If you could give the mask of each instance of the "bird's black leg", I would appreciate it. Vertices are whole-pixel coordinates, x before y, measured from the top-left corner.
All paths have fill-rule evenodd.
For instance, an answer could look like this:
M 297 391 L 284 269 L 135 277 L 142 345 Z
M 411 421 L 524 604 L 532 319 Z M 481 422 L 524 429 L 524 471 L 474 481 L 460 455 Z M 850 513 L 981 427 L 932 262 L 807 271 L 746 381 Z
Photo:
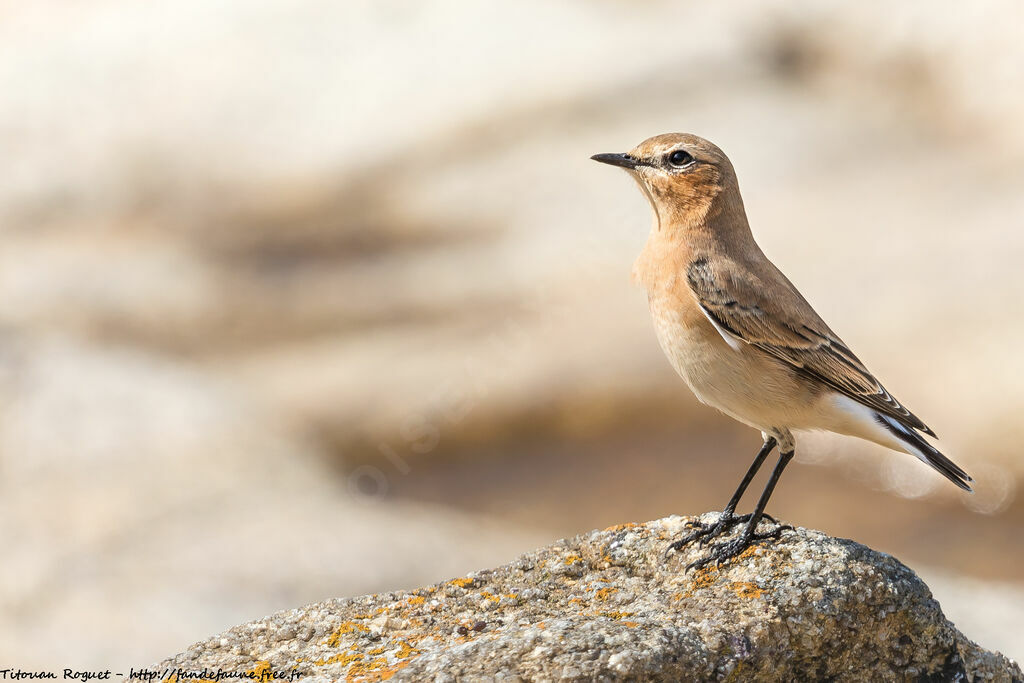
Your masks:
M 700 568 L 714 562 L 719 563 L 739 555 L 755 540 L 766 538 L 775 538 L 785 527 L 781 526 L 766 534 L 758 535 L 755 530 L 764 514 L 764 510 L 783 471 L 793 457 L 793 451 L 781 453 L 779 459 L 763 492 L 747 524 L 738 538 L 715 545 L 709 555 L 689 565 L 687 569 L 692 569 Z
M 769 436 L 764 442 L 761 448 L 737 489 L 716 522 L 712 526 L 698 522 L 690 522 L 690 526 L 695 527 L 695 531 L 670 545 L 669 551 L 678 550 L 692 542 L 697 541 L 702 545 L 721 534 L 730 527 L 736 524 L 749 519 L 751 515 L 735 516 L 735 510 L 740 500 L 766 458 L 776 446 L 776 438 Z

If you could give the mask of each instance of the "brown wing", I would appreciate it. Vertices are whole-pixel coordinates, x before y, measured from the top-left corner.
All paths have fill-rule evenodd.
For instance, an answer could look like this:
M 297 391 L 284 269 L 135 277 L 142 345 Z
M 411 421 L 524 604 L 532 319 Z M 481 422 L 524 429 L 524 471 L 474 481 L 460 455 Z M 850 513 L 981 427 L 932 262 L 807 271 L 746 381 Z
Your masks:
M 773 266 L 765 275 L 771 277 L 770 286 L 759 277 L 727 261 L 713 266 L 706 258 L 698 258 L 690 264 L 687 273 L 689 285 L 703 311 L 725 330 L 741 340 L 794 366 L 797 370 L 866 406 L 932 436 L 934 432 L 889 394 L 845 344 L 832 332 L 790 282 Z

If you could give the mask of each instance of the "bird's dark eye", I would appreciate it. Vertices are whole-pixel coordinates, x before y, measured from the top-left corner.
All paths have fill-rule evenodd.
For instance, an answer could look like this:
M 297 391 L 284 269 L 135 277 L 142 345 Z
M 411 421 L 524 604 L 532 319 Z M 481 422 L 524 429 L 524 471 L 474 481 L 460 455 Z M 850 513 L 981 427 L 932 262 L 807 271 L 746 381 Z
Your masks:
M 675 150 L 668 155 L 668 160 L 671 165 L 678 167 L 682 167 L 687 165 L 694 161 L 694 159 L 691 154 L 683 150 Z

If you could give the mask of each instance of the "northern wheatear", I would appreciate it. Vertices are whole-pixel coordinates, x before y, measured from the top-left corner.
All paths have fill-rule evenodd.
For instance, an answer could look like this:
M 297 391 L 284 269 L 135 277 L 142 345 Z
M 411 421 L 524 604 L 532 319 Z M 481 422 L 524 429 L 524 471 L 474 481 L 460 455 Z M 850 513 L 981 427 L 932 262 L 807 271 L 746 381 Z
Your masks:
M 919 432 L 935 437 L 935 433 L 888 392 L 763 253 L 751 234 L 732 163 L 716 145 L 690 134 L 667 134 L 648 139 L 627 154 L 596 154 L 592 159 L 627 169 L 653 207 L 654 224 L 646 245 L 633 267 L 633 275 L 647 291 L 658 340 L 669 360 L 699 400 L 762 432 L 764 444 L 715 525 L 696 525 L 698 530 L 671 545 L 674 551 L 695 540 L 705 543 L 739 522 L 748 522 L 737 539 L 716 545 L 708 556 L 689 566 L 699 566 L 736 556 L 756 539 L 777 535 L 780 527 L 768 535 L 755 533 L 773 489 L 794 452 L 793 430 L 825 430 L 857 437 L 917 456 L 966 492 L 972 477 L 928 443 Z M 776 445 L 781 449 L 779 459 L 752 515 L 735 516 L 736 506 L 756 472 Z

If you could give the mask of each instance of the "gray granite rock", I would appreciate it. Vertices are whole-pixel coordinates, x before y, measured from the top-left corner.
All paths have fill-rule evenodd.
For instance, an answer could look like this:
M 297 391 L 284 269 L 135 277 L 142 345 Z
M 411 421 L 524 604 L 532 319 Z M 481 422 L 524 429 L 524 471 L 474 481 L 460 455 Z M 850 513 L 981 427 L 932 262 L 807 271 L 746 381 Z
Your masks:
M 327 601 L 239 626 L 199 644 L 155 667 L 161 671 L 180 669 L 179 679 L 199 671 L 210 677 L 218 670 L 318 680 L 677 680 L 1023 681 L 1024 676 L 1016 662 L 975 645 L 949 622 L 918 575 L 892 557 L 851 541 L 800 528 L 784 532 L 780 541 L 753 547 L 728 565 L 687 572 L 683 568 L 705 550 L 693 548 L 665 556 L 666 545 L 685 531 L 687 519 L 675 516 L 642 524 L 628 524 L 589 533 L 525 554 L 506 566 L 415 590 Z

